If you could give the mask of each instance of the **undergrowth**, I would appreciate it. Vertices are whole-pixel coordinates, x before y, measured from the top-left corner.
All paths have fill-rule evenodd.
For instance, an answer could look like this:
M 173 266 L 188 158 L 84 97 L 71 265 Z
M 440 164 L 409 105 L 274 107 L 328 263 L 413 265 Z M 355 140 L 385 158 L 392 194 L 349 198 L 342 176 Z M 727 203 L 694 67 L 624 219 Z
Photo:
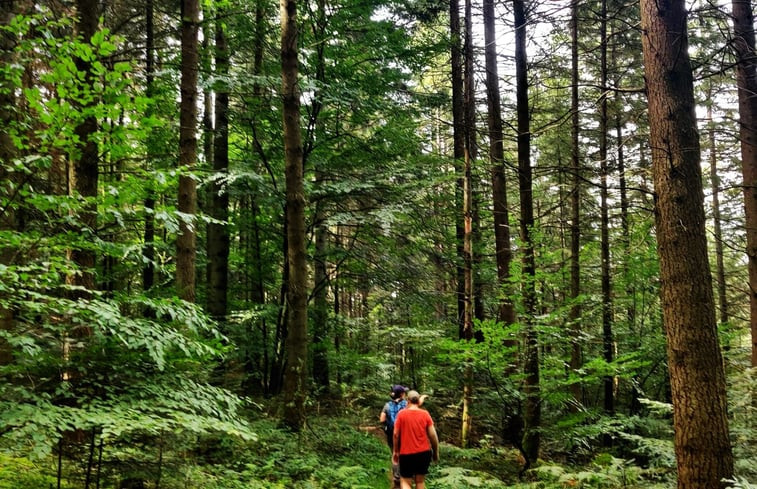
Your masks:
M 289 432 L 277 424 L 277 420 L 260 414 L 249 426 L 258 437 L 252 441 L 225 435 L 197 437 L 191 444 L 194 449 L 172 451 L 167 445 L 159 472 L 143 464 L 140 470 L 125 466 L 104 472 L 97 486 L 103 489 L 119 488 L 124 480 L 133 478 L 143 485 L 127 486 L 148 489 L 264 489 L 382 489 L 390 487 L 389 473 L 390 455 L 383 436 L 367 411 L 362 413 L 331 413 L 310 418 L 305 429 L 298 433 Z M 519 477 L 523 462 L 516 450 L 490 445 L 467 449 L 444 444 L 441 448 L 441 462 L 431 466 L 427 486 L 431 489 L 515 489 L 616 488 L 663 489 L 676 486 L 669 471 L 662 477 L 656 466 L 640 467 L 634 460 L 617 457 L 610 453 L 597 453 L 590 462 L 575 466 L 543 461 Z M 52 456 L 40 462 L 0 455 L 0 489 L 45 489 L 56 486 L 56 461 Z M 83 488 L 81 473 L 75 473 L 75 465 L 64 463 L 62 489 Z M 734 480 L 734 488 L 753 489 L 749 481 L 741 478 Z M 185 440 L 179 445 L 186 447 L 189 443 Z

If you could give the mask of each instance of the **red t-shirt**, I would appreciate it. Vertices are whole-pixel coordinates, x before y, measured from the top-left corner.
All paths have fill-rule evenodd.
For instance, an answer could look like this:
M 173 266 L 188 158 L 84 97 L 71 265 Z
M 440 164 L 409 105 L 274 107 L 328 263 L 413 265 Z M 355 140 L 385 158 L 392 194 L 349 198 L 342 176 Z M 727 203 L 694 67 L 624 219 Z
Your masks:
M 395 421 L 394 430 L 395 435 L 399 437 L 400 443 L 400 455 L 405 455 L 423 452 L 431 450 L 431 445 L 427 433 L 427 428 L 433 425 L 433 420 L 427 411 L 422 409 L 411 409 L 407 408 L 402 410 L 398 413 Z

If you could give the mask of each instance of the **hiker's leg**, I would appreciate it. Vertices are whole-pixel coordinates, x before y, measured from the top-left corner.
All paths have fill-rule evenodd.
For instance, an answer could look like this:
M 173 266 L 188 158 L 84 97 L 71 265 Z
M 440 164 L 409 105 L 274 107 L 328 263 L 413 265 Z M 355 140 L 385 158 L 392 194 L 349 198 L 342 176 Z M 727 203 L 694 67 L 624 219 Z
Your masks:
M 415 489 L 425 489 L 425 475 L 419 474 L 415 476 Z
M 412 483 L 413 479 L 412 478 L 408 478 L 402 477 L 401 480 L 401 489 L 412 489 Z

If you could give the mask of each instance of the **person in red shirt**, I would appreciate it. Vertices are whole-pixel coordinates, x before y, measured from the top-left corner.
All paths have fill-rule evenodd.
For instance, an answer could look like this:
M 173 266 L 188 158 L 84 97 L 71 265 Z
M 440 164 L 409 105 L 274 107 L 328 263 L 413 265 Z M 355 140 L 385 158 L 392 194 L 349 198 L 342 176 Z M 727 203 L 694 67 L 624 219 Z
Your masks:
M 393 436 L 393 463 L 398 464 L 401 478 L 401 489 L 412 489 L 414 483 L 416 489 L 425 489 L 425 478 L 431 461 L 438 462 L 439 458 L 439 442 L 432 418 L 428 412 L 420 407 L 424 396 L 420 396 L 417 391 L 412 390 L 407 393 L 408 406 L 398 413 L 395 422 Z

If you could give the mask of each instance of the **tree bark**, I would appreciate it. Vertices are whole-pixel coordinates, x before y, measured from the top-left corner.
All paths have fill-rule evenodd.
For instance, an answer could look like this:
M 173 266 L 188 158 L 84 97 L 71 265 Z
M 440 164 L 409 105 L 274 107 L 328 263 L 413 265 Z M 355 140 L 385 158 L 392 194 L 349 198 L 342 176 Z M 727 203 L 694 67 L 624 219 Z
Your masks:
M 313 364 L 312 368 L 313 380 L 323 393 L 327 393 L 329 385 L 329 364 L 328 360 L 329 344 L 329 323 L 327 253 L 328 247 L 328 231 L 326 222 L 325 203 L 322 198 L 316 203 L 315 220 L 314 290 L 313 295 L 313 335 L 312 354 Z M 316 41 L 315 79 L 318 87 L 326 86 L 326 73 L 325 48 L 328 42 L 328 21 L 326 17 L 326 6 L 324 0 L 317 0 L 316 9 L 312 20 L 314 37 Z M 305 146 L 305 161 L 313 148 L 317 137 L 316 132 L 320 124 L 319 116 L 323 106 L 323 95 L 320 88 L 316 88 L 313 98 L 307 132 L 307 138 Z M 319 188 L 325 183 L 323 163 L 317 165 L 315 171 L 316 184 Z M 339 135 L 339 115 L 334 119 L 337 126 L 335 133 Z
M 79 215 L 84 229 L 94 238 L 97 232 L 97 207 L 96 202 L 99 171 L 99 154 L 97 142 L 92 136 L 98 131 L 98 123 L 95 115 L 89 115 L 74 129 L 78 142 L 73 163 L 73 187 L 77 194 L 84 198 L 88 199 Z M 89 42 L 98 29 L 100 8 L 98 0 L 77 0 L 77 11 L 79 16 L 76 28 L 78 34 L 84 42 Z M 79 268 L 80 274 L 74 277 L 74 282 L 86 290 L 90 291 L 95 289 L 95 270 L 96 257 L 93 250 L 75 249 L 72 253 L 72 258 Z M 78 71 L 84 74 L 84 80 L 88 87 L 93 90 L 95 81 L 90 60 L 77 58 L 75 62 Z M 94 98 L 89 106 L 82 106 L 81 110 L 86 110 L 97 102 Z
M 181 299 L 191 302 L 195 302 L 195 277 L 196 243 L 195 222 L 186 222 L 195 218 L 197 204 L 196 183 L 189 173 L 195 168 L 197 156 L 196 121 L 197 117 L 197 87 L 199 60 L 198 35 L 200 16 L 200 7 L 199 0 L 182 0 L 181 25 L 181 59 L 179 153 L 179 167 L 180 173 L 178 191 L 178 210 L 181 216 L 179 230 L 176 245 L 177 249 L 176 266 L 176 285 L 178 294 Z
M 147 194 L 144 203 L 145 210 L 144 241 L 143 249 L 144 265 L 142 271 L 142 284 L 145 291 L 151 289 L 155 281 L 155 227 L 154 210 L 156 202 L 152 182 L 148 181 L 146 190 Z M 155 57 L 154 34 L 154 0 L 146 0 L 145 7 L 145 69 L 146 97 L 151 98 L 154 94 Z M 147 145 L 148 156 L 154 151 L 155 145 L 148 136 Z M 150 116 L 152 112 L 152 105 L 148 105 L 146 115 Z
M 524 320 L 525 346 L 524 370 L 525 380 L 525 400 L 524 417 L 525 429 L 522 445 L 527 465 L 534 463 L 538 457 L 540 442 L 540 432 L 541 416 L 538 335 L 535 324 L 536 305 L 535 274 L 536 270 L 532 230 L 535 223 L 533 205 L 532 172 L 530 157 L 530 116 L 528 94 L 528 72 L 526 46 L 526 29 L 527 21 L 525 0 L 513 0 L 515 35 L 516 92 L 517 114 L 518 171 L 520 203 L 520 233 L 523 246 L 523 275 L 522 279 L 525 316 Z
M 716 331 L 712 283 L 707 253 L 699 139 L 696 121 L 692 71 L 688 54 L 685 1 L 681 0 L 641 0 L 642 42 L 647 87 L 653 174 L 655 193 L 655 220 L 660 269 L 660 288 L 673 407 L 674 441 L 678 470 L 678 488 L 687 489 L 727 487 L 723 480 L 733 476 L 733 459 L 729 440 L 724 369 Z
M 283 389 L 284 399 L 284 421 L 292 430 L 299 430 L 304 426 L 305 416 L 304 406 L 307 393 L 307 365 L 308 357 L 307 330 L 307 283 L 308 275 L 305 242 L 306 235 L 305 220 L 305 201 L 303 167 L 303 149 L 300 128 L 300 95 L 298 87 L 298 30 L 296 12 L 297 0 L 280 0 L 283 117 L 286 183 L 286 219 L 287 227 L 289 275 L 287 298 L 289 315 L 286 340 L 287 358 Z
M 724 265 L 723 242 L 720 208 L 720 180 L 717 168 L 717 144 L 713 116 L 712 105 L 710 104 L 707 109 L 709 150 L 710 178 L 710 182 L 712 191 L 713 238 L 714 238 L 716 262 L 716 286 L 718 301 L 719 322 L 723 324 L 727 323 L 729 319 L 727 298 L 726 294 L 727 288 Z M 713 91 L 711 81 L 708 87 L 708 100 L 712 100 Z
M 751 360 L 752 367 L 757 367 L 757 58 L 755 54 L 755 30 L 751 0 L 732 0 L 732 17 L 734 25 L 734 36 L 733 45 L 736 52 L 737 63 L 736 68 L 739 104 L 741 153 L 747 242 L 747 249 L 750 298 L 750 328 L 752 341 Z
M 463 259 L 464 294 L 463 325 L 461 340 L 468 341 L 473 340 L 474 298 L 473 245 L 473 212 L 472 169 L 476 151 L 475 144 L 475 109 L 472 38 L 472 11 L 471 0 L 465 0 L 465 38 L 463 51 L 464 63 L 464 95 L 463 99 L 464 113 L 464 154 L 463 177 Z M 463 397 L 461 439 L 461 446 L 468 447 L 472 424 L 471 407 L 473 392 L 473 369 L 471 363 L 472 359 L 467 359 L 464 367 L 463 384 Z
M 458 176 L 455 197 L 455 206 L 461 211 L 457 215 L 455 224 L 456 234 L 456 251 L 458 262 L 456 269 L 457 313 L 458 319 L 459 337 L 463 337 L 465 309 L 464 243 L 464 223 L 463 210 L 465 139 L 465 124 L 463 62 L 461 44 L 460 8 L 458 0 L 450 0 L 451 72 L 453 144 L 453 153 L 455 172 Z
M 580 268 L 580 198 L 582 175 L 580 161 L 580 153 L 579 138 L 580 132 L 579 99 L 578 86 L 579 82 L 578 49 L 578 10 L 579 0 L 573 0 L 571 4 L 571 139 L 571 186 L 570 203 L 571 207 L 570 244 L 571 249 L 570 260 L 570 291 L 571 307 L 569 313 L 571 336 L 571 347 L 570 368 L 576 373 L 583 365 L 581 337 L 582 330 L 581 319 L 581 307 L 578 301 L 581 291 Z M 584 402 L 583 388 L 581 383 L 575 381 L 570 388 L 575 400 L 571 410 L 576 412 Z
M 600 96 L 599 145 L 600 171 L 600 219 L 601 237 L 600 241 L 602 306 L 603 342 L 603 359 L 608 363 L 613 361 L 613 313 L 609 232 L 608 185 L 608 114 L 607 91 L 607 0 L 602 0 L 600 8 L 600 88 L 601 92 Z M 603 377 L 604 397 L 604 410 L 611 415 L 614 411 L 614 378 L 610 375 Z
M 626 176 L 622 115 L 622 101 L 620 92 L 615 90 L 615 122 L 617 157 L 617 169 L 620 198 L 620 218 L 623 277 L 623 282 L 626 287 L 626 306 L 625 310 L 627 327 L 630 332 L 635 331 L 636 315 L 635 297 L 636 293 L 636 285 L 629 278 L 629 258 L 631 254 L 629 210 L 628 188 Z M 640 405 L 639 399 L 641 394 L 637 383 L 641 376 L 637 373 L 631 383 L 631 391 L 630 410 L 631 414 L 638 414 L 637 409 Z M 613 61 L 613 66 L 617 66 L 617 54 L 615 49 L 616 43 L 613 43 L 612 57 Z M 622 75 L 618 74 L 615 80 L 615 87 L 619 86 Z
M 513 304 L 510 298 L 509 282 L 512 253 L 510 241 L 509 211 L 507 205 L 507 193 L 504 160 L 503 127 L 501 112 L 495 22 L 494 0 L 484 0 L 483 8 L 485 43 L 486 85 L 488 116 L 489 146 L 491 170 L 496 267 L 497 265 L 498 293 L 501 297 L 499 304 L 497 320 L 507 325 L 515 322 L 515 313 Z
M 17 179 L 10 170 L 11 164 L 16 155 L 16 149 L 8 131 L 2 130 L 0 134 L 0 182 L 9 181 L 13 182 Z M 3 82 L 0 88 L 0 127 L 9 128 L 15 116 L 12 109 L 15 105 L 14 86 L 10 81 L 2 80 Z M 0 62 L 4 66 L 9 66 L 13 60 L 13 49 L 16 42 L 15 36 L 8 31 L 0 30 Z M 7 207 L 0 209 L 0 229 L 11 230 L 17 230 L 16 213 L 12 206 L 9 202 Z M 16 14 L 14 0 L 0 0 L 0 26 L 9 26 Z M 12 310 L 0 307 L 0 330 L 9 331 L 13 329 L 14 318 Z M 8 364 L 12 361 L 12 349 L 5 338 L 0 338 L 0 366 Z M 0 249 L 0 264 L 9 265 L 15 251 L 3 245 Z
M 260 209 L 256 200 L 257 196 L 253 191 L 242 197 L 240 207 L 245 216 L 242 220 L 246 225 L 240 231 L 240 239 L 243 243 L 244 259 L 247 265 L 244 269 L 245 300 L 259 307 L 265 305 L 265 291 L 262 249 L 263 241 L 259 219 Z M 252 393 L 259 389 L 266 394 L 273 392 L 271 383 L 273 367 L 271 342 L 269 336 L 269 321 L 264 315 L 251 327 L 258 330 L 263 343 L 260 348 L 248 348 L 245 360 L 246 379 L 244 383 L 245 392 Z M 253 86 L 253 105 L 247 109 L 251 112 L 252 145 L 261 160 L 265 162 L 267 156 L 260 141 L 256 107 L 262 102 L 263 86 L 257 81 L 262 72 L 263 57 L 267 24 L 265 7 L 261 2 L 257 2 L 255 9 L 254 45 L 252 71 L 254 79 Z M 277 183 L 273 181 L 274 189 Z
M 207 253 L 209 262 L 208 313 L 218 321 L 224 321 L 228 312 L 228 280 L 230 241 L 228 221 L 229 215 L 229 195 L 226 189 L 229 163 L 229 90 L 227 82 L 223 81 L 215 86 L 215 125 L 213 135 L 213 170 L 215 174 L 210 186 L 210 216 L 220 222 L 208 224 Z M 229 74 L 229 55 L 224 24 L 224 8 L 218 7 L 215 36 L 215 67 L 217 80 L 225 80 Z
M 325 217 L 322 209 L 322 205 L 320 201 L 316 206 L 314 271 L 313 316 L 313 380 L 324 393 L 328 393 L 329 381 L 329 364 L 328 360 L 329 342 L 329 310 L 327 296 L 329 282 L 327 268 L 327 228 L 323 221 Z M 323 182 L 322 177 L 318 176 L 316 180 Z

